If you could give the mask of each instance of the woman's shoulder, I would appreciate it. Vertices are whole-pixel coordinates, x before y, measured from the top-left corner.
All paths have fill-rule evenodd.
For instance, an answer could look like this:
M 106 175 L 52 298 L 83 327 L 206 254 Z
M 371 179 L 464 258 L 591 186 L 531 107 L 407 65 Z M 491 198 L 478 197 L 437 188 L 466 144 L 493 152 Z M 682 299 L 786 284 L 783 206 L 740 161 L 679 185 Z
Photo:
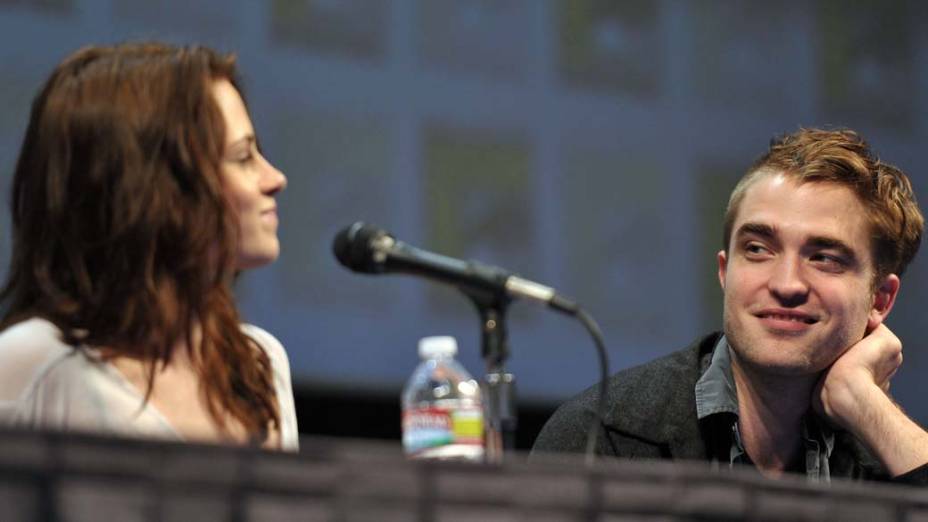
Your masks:
M 61 330 L 53 323 L 43 318 L 33 317 L 13 324 L 0 332 L 0 368 L 7 374 L 10 367 L 16 367 L 22 369 L 37 368 L 49 365 L 75 354 L 75 347 L 65 342 Z
M 257 326 L 249 324 L 242 324 L 242 331 L 260 345 L 270 359 L 274 376 L 274 382 L 280 413 L 281 448 L 292 451 L 297 451 L 299 446 L 298 437 L 298 429 L 290 373 L 289 361 L 285 350 L 281 343 L 272 334 Z
M 39 318 L 31 318 L 11 325 L 0 333 L 0 395 L 0 399 L 12 399 L 44 373 L 67 359 L 75 350 L 64 342 L 60 331 L 52 322 Z
M 242 331 L 251 338 L 263 349 L 270 359 L 275 368 L 280 368 L 289 372 L 289 363 L 286 351 L 282 344 L 277 338 L 267 331 L 260 327 L 249 323 L 243 323 L 241 326 Z
M 53 323 L 43 318 L 33 317 L 13 324 L 0 332 L 0 349 L 4 355 L 20 355 L 25 352 L 57 353 L 67 349 L 69 345 L 63 344 L 61 331 Z
M 248 323 L 241 323 L 241 331 L 251 338 L 266 350 L 277 350 L 284 351 L 284 348 L 278 339 L 266 330 L 256 325 Z

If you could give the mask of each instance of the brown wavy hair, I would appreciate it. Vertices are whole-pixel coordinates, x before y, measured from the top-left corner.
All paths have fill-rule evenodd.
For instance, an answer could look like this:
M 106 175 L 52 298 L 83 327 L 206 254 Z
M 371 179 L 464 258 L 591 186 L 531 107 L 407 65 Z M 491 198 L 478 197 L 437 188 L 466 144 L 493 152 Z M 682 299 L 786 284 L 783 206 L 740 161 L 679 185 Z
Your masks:
M 212 417 L 224 431 L 228 414 L 242 423 L 255 443 L 265 441 L 271 428 L 280 427 L 269 357 L 242 330 L 231 287 L 234 278 L 238 227 L 234 209 L 224 193 L 220 169 L 226 135 L 223 117 L 211 91 L 215 80 L 227 79 L 240 91 L 234 56 L 222 55 L 201 46 L 175 47 L 154 42 L 82 48 L 60 63 L 33 102 L 30 119 L 16 167 L 11 194 L 13 245 L 11 265 L 0 299 L 7 308 L 0 325 L 4 327 L 32 316 L 44 317 L 59 327 L 67 344 L 101 347 L 105 357 L 126 356 L 148 364 L 147 401 L 152 390 L 157 365 L 170 362 L 176 346 L 187 343 Z
M 846 129 L 801 129 L 794 133 L 773 138 L 767 152 L 757 159 L 737 185 L 731 194 L 724 221 L 723 248 L 728 249 L 738 210 L 748 188 L 760 177 L 773 173 L 781 173 L 801 183 L 816 182 L 833 183 L 849 188 L 866 207 L 871 228 L 872 241 L 871 250 L 875 264 L 875 284 L 891 273 L 901 276 L 920 248 L 925 219 L 920 211 L 909 179 L 899 168 L 881 161 L 873 152 L 867 142 L 854 131 Z

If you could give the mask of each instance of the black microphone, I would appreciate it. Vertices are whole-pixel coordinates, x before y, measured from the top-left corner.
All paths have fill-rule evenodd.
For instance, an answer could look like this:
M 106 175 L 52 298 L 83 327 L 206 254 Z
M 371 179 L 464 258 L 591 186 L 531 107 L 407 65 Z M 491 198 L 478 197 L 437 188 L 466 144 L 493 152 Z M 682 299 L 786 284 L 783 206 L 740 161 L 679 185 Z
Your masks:
M 553 308 L 571 315 L 577 314 L 578 304 L 557 294 L 554 289 L 514 275 L 500 268 L 473 261 L 465 261 L 419 249 L 397 240 L 388 232 L 362 222 L 356 222 L 338 233 L 333 240 L 333 253 L 340 263 L 353 271 L 368 274 L 401 273 L 423 276 L 454 285 L 464 290 L 475 290 L 495 295 L 504 295 L 514 298 L 525 298 L 541 302 Z

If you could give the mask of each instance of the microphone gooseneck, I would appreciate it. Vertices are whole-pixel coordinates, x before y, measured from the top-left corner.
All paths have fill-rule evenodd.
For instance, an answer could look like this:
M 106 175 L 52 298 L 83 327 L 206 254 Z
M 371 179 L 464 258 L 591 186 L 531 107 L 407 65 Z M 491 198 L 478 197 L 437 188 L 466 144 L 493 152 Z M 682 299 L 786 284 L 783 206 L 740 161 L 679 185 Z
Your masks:
M 384 230 L 359 221 L 338 232 L 333 243 L 333 252 L 340 263 L 353 271 L 368 274 L 403 273 L 422 276 L 454 285 L 466 291 L 472 290 L 541 302 L 555 309 L 570 315 L 575 315 L 578 307 L 575 302 L 556 293 L 554 289 L 518 276 L 500 268 L 474 261 L 465 261 L 417 248 L 397 240 Z

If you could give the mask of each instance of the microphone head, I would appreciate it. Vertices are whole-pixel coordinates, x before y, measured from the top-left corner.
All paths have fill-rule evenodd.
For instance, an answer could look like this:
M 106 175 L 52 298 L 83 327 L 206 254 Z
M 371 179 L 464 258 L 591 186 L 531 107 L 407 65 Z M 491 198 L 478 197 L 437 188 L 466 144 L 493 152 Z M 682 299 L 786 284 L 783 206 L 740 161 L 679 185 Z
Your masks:
M 332 248 L 335 256 L 340 264 L 353 271 L 364 273 L 379 273 L 383 271 L 382 265 L 374 260 L 374 251 L 372 247 L 372 240 L 389 234 L 383 230 L 359 221 L 343 229 L 335 236 Z

